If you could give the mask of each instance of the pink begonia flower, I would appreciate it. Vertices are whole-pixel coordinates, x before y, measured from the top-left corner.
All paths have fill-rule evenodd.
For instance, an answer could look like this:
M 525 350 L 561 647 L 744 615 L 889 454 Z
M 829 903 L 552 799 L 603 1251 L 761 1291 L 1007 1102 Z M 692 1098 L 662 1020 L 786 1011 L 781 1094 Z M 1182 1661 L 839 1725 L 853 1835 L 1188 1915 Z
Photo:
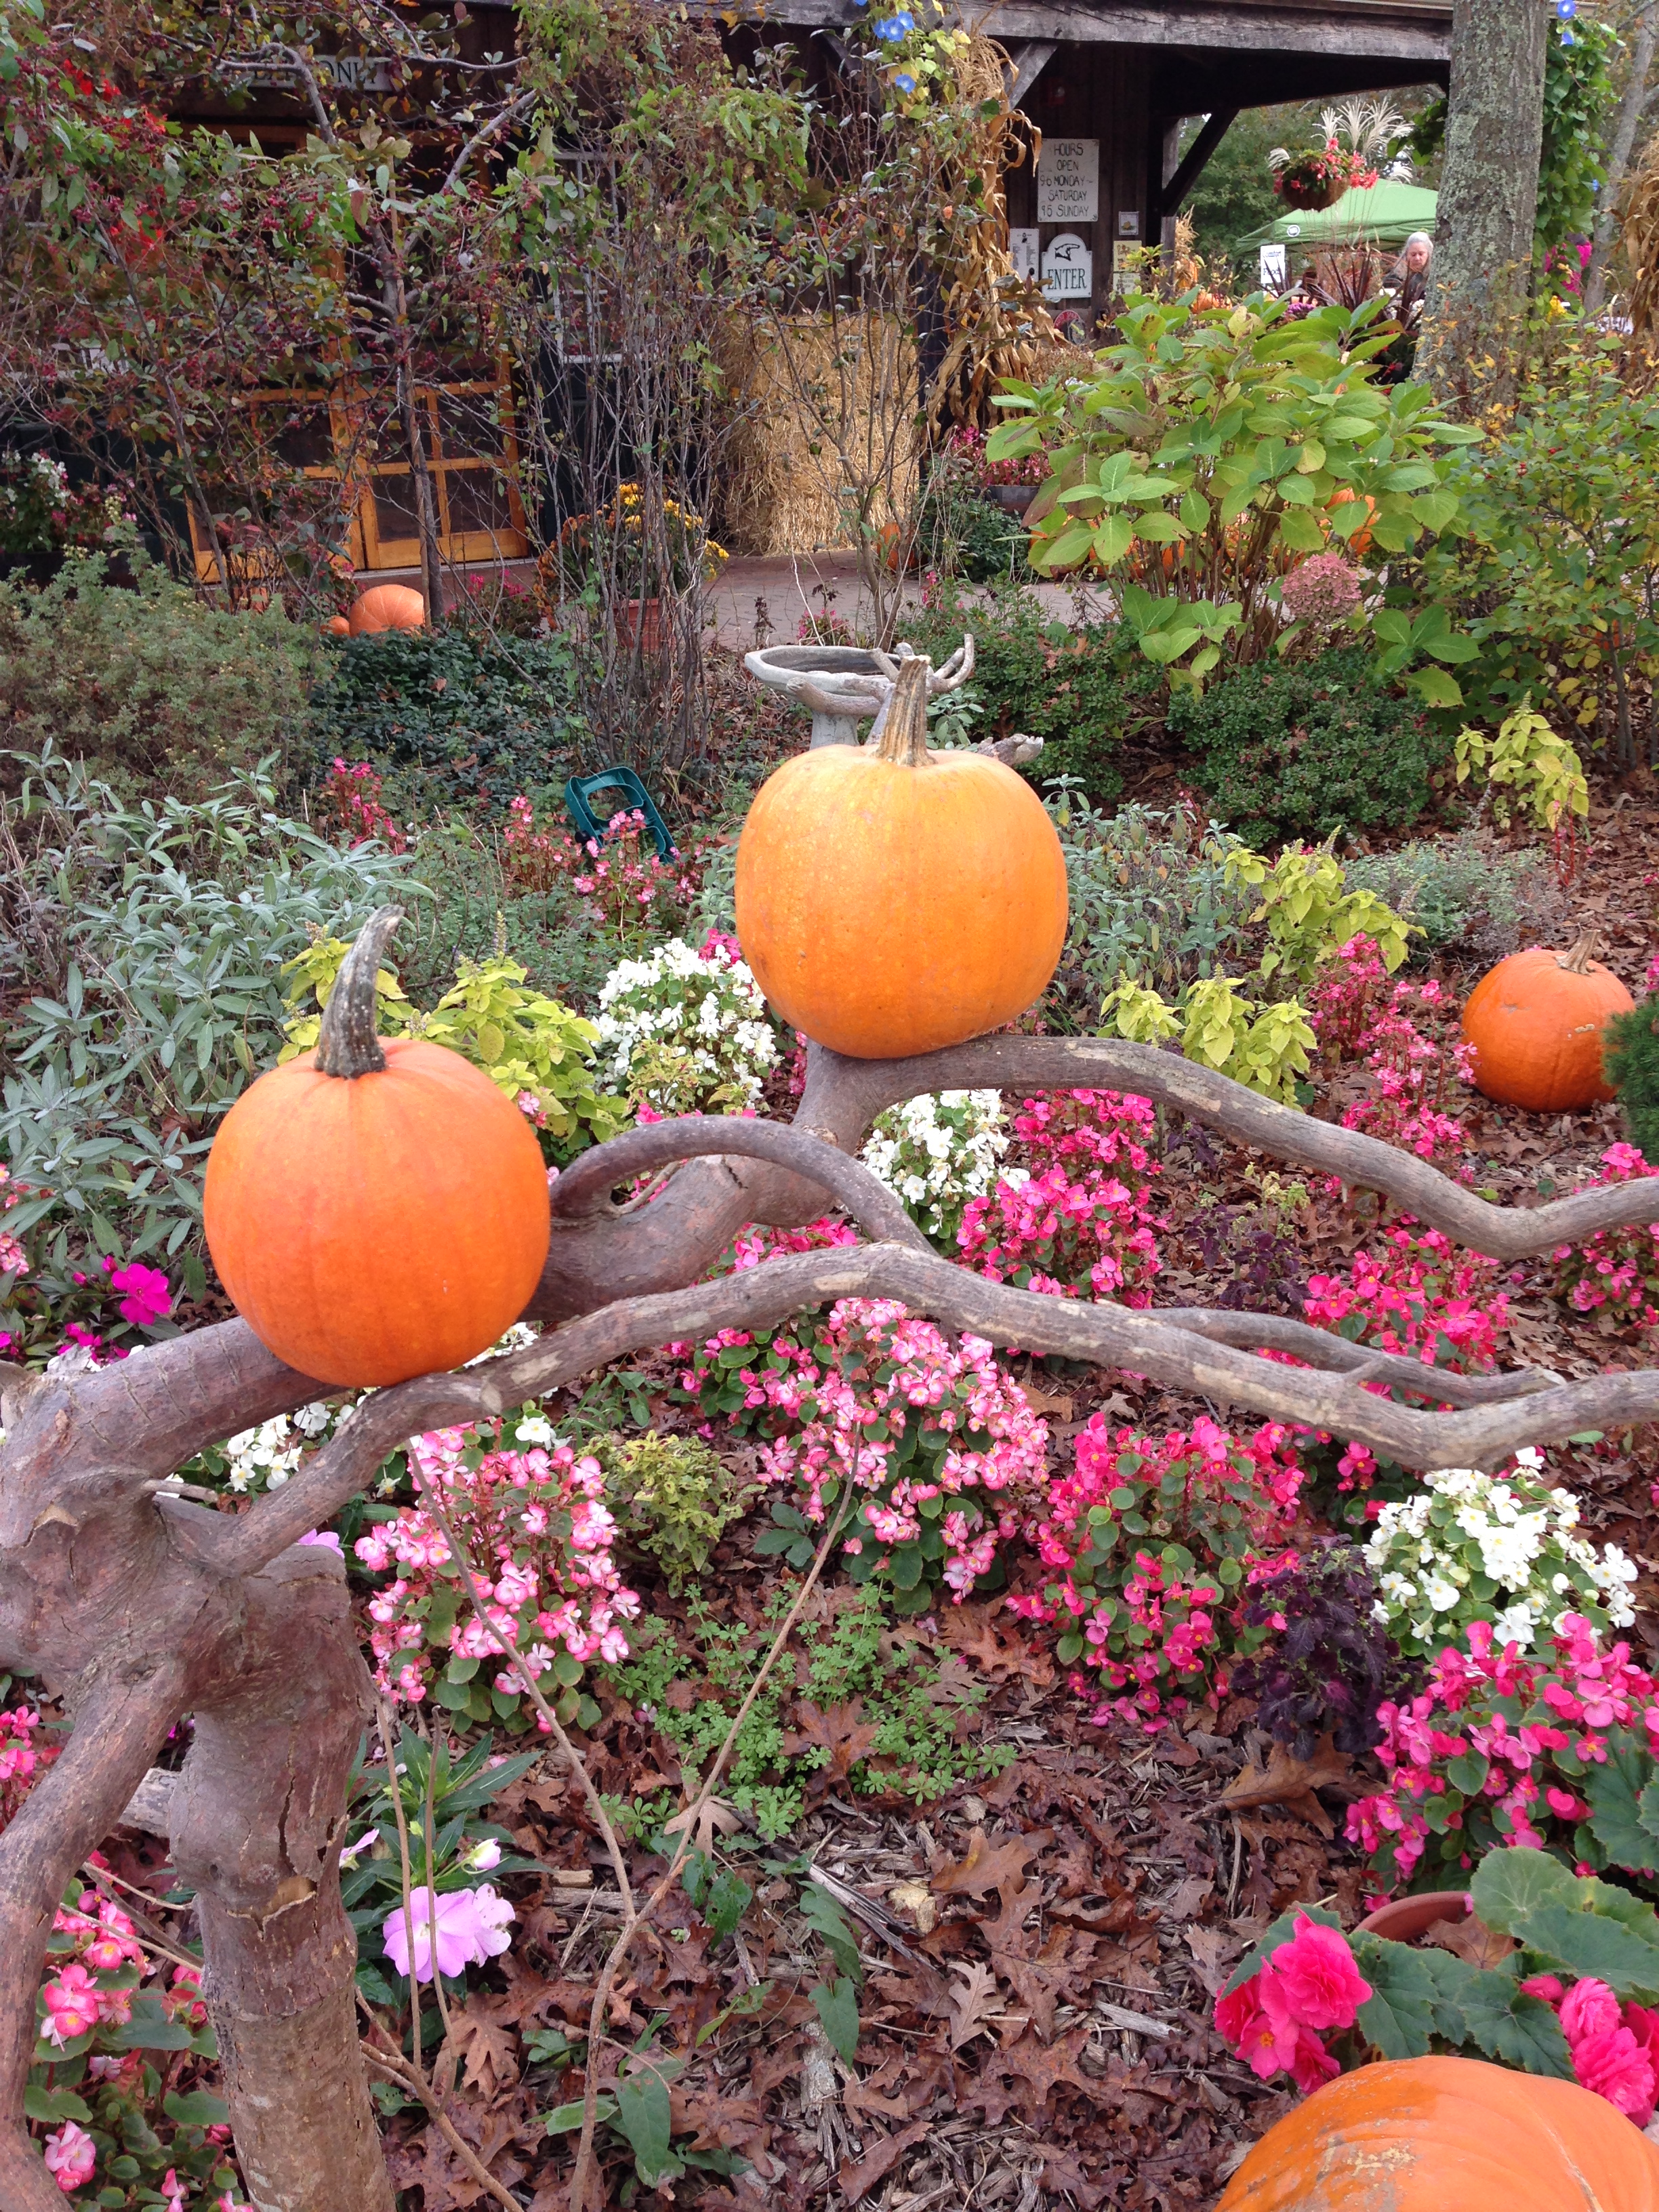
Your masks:
M 1353 2025 L 1358 2008 L 1373 1993 L 1361 1974 L 1341 1931 L 1315 1923 L 1304 1913 L 1298 1915 L 1292 1940 L 1275 1951 L 1262 1970 L 1261 2002 L 1265 2011 L 1275 2020 L 1318 2031 L 1346 2029 Z
M 338 1553 L 342 1551 L 341 1539 L 336 1532 L 312 1530 L 303 1534 L 297 1541 L 300 1546 L 330 1547 Z
M 423 1983 L 433 1979 L 432 1954 L 434 1948 L 439 1972 L 454 1978 L 469 1964 L 483 1964 L 486 1959 L 507 1951 L 512 1941 L 504 1930 L 517 1917 L 511 1905 L 487 1884 L 475 1890 L 462 1890 L 435 1895 L 429 1887 L 414 1892 L 407 1919 L 413 1925 L 414 1978 Z M 400 1906 L 388 1916 L 383 1929 L 384 1948 L 399 1974 L 409 1975 L 410 1941 L 404 1910 Z
M 86 1966 L 76 1961 L 65 1966 L 58 1978 L 44 1985 L 42 1995 L 47 2014 L 43 2031 L 47 2039 L 58 2047 L 94 2028 L 100 2017 L 100 1995 Z
M 93 2179 L 96 2165 L 96 2149 L 90 2135 L 70 2120 L 59 2130 L 46 2137 L 43 2152 L 46 2166 L 55 2177 L 59 2190 L 66 2195 L 79 2190 Z
M 1291 2069 L 1296 2087 L 1304 2095 L 1309 2095 L 1341 2072 L 1340 2064 L 1311 2032 L 1304 2028 L 1298 2031 L 1297 2046 Z
M 184 2212 L 183 2199 L 183 2185 L 179 2182 L 175 2168 L 168 2168 L 160 2185 L 165 2198 L 162 2212 Z
M 1261 1978 L 1260 1972 L 1218 2001 L 1213 2014 L 1218 2032 L 1261 2079 L 1267 2080 L 1291 2063 L 1295 2057 L 1296 2032 L 1279 2026 L 1266 2013 L 1261 2002 Z
M 1587 2035 L 1571 2045 L 1574 2075 L 1581 2086 L 1607 2100 L 1644 2129 L 1653 2117 L 1656 2086 L 1653 2063 L 1628 2028 L 1620 2026 Z
M 1596 1978 L 1585 1978 L 1577 1983 L 1565 1994 L 1559 2005 L 1559 2017 L 1563 2031 L 1570 2045 L 1576 2045 L 1587 2038 L 1608 2033 L 1622 2026 L 1619 2001 L 1608 1984 Z
M 1555 1977 L 1541 1973 L 1522 1982 L 1519 1986 L 1522 1993 L 1539 1998 L 1553 2005 L 1559 2005 L 1565 1993 L 1564 1984 Z

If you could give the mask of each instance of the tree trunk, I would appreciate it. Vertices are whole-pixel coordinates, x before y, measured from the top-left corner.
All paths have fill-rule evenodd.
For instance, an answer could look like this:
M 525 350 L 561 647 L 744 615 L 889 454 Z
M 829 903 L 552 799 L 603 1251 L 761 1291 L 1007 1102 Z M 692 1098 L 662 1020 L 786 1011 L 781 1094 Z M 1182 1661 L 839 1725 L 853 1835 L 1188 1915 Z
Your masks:
M 1650 0 L 1637 21 L 1632 43 L 1628 77 L 1607 164 L 1595 234 L 1593 255 L 1584 284 L 1584 312 L 1590 317 L 1600 313 L 1606 301 L 1607 264 L 1618 225 L 1618 204 L 1630 165 L 1645 101 L 1656 48 L 1659 44 L 1659 0 Z
M 222 1694 L 198 1703 L 192 1747 L 169 1808 L 174 1864 L 198 1891 L 206 1966 L 202 1991 L 217 2035 L 236 2150 L 257 2212 L 392 2212 L 393 2201 L 362 2062 L 355 2005 L 356 1938 L 340 1901 L 337 1862 L 348 1778 L 361 1729 L 373 1705 L 368 1676 L 354 1638 L 343 1566 L 325 1546 L 288 1551 L 242 1587 L 248 1608 L 244 1665 Z
M 1462 386 L 1466 362 L 1480 352 L 1498 323 L 1528 295 L 1542 137 L 1546 59 L 1553 18 L 1540 0 L 1455 0 L 1449 97 L 1433 275 L 1416 373 L 1447 395 Z

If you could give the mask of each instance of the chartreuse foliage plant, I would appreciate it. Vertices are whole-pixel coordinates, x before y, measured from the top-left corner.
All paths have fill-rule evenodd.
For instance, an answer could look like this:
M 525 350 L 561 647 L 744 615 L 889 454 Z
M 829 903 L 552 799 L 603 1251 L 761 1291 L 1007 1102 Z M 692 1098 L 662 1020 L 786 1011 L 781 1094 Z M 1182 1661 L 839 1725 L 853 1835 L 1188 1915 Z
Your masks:
M 1283 1103 L 1295 1103 L 1317 1042 L 1307 1009 L 1297 996 L 1274 1000 L 1249 992 L 1249 984 L 1306 987 L 1323 962 L 1360 933 L 1375 939 L 1384 966 L 1392 972 L 1406 957 L 1411 929 L 1372 892 L 1347 890 L 1342 869 L 1328 848 L 1290 848 L 1273 862 L 1237 845 L 1226 852 L 1223 866 L 1227 884 L 1260 894 L 1249 922 L 1266 926 L 1268 941 L 1254 979 L 1213 974 L 1188 982 L 1173 1005 L 1151 987 L 1127 978 L 1107 993 L 1100 1012 L 1117 1034 L 1135 1042 L 1155 1043 L 1177 1038 L 1184 1055 Z
M 1462 786 L 1475 773 L 1484 776 L 1494 817 L 1501 828 L 1510 827 L 1512 803 L 1529 813 L 1535 826 L 1554 832 L 1565 820 L 1588 817 L 1589 789 L 1579 754 L 1530 705 L 1529 696 L 1505 719 L 1495 737 L 1466 726 L 1455 742 L 1455 781 Z
M 453 1049 L 481 1069 L 534 1120 L 550 1158 L 560 1163 L 616 1133 L 629 1117 L 625 1102 L 598 1090 L 594 1061 L 599 1032 L 594 1025 L 551 998 L 525 987 L 525 967 L 498 952 L 483 962 L 459 961 L 457 982 L 428 1013 L 411 1005 L 391 969 L 380 969 L 376 984 L 377 1030 L 384 1037 L 418 1036 Z M 316 1046 L 321 1012 L 349 946 L 338 939 L 319 935 L 283 968 L 291 979 L 282 1062 Z
M 1028 513 L 1033 568 L 1051 576 L 1091 568 L 1109 577 L 1143 653 L 1188 684 L 1197 686 L 1224 657 L 1248 665 L 1275 651 L 1285 630 L 1279 586 L 1290 568 L 1330 547 L 1404 556 L 1456 524 L 1460 507 L 1442 448 L 1473 441 L 1480 433 L 1443 419 L 1425 386 L 1376 384 L 1371 363 L 1388 341 L 1372 331 L 1378 310 L 1328 308 L 1292 321 L 1280 302 L 1202 309 L 1190 295 L 1173 302 L 1148 299 L 1126 311 L 1122 341 L 1084 369 L 1039 386 L 1009 381 L 996 401 L 1010 415 L 987 442 L 992 461 L 1042 452 L 1051 471 Z M 1442 607 L 1397 606 L 1355 620 L 1373 635 L 1384 674 L 1399 675 L 1427 657 L 1406 679 L 1432 704 L 1458 704 L 1462 694 L 1448 667 L 1474 658 L 1475 647 L 1455 633 Z

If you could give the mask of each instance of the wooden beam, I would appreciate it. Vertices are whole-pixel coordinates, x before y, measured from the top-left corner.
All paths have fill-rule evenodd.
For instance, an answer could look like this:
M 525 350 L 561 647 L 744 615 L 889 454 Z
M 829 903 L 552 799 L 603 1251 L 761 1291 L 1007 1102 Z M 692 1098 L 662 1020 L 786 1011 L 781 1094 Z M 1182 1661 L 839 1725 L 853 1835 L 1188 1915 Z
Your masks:
M 1013 67 L 1007 94 L 1010 106 L 1017 108 L 1057 50 L 1057 41 L 1032 40 L 1011 46 L 1008 50 Z
M 1181 163 L 1163 187 L 1154 219 L 1157 222 L 1178 212 L 1185 196 L 1192 190 L 1237 115 L 1237 108 L 1222 108 L 1212 111 Z
M 1244 52 L 1263 56 L 1337 56 L 1356 62 L 1409 62 L 1421 65 L 1424 79 L 1444 70 L 1449 58 L 1450 0 L 1346 0 L 1346 4 L 1324 5 L 1322 0 L 999 0 L 973 20 L 988 34 L 1004 41 L 1029 40 L 1079 44 L 1126 44 L 1194 52 Z M 860 0 L 737 0 L 736 12 L 744 19 L 789 25 L 851 25 L 860 15 Z M 732 0 L 689 0 L 690 13 L 729 20 Z

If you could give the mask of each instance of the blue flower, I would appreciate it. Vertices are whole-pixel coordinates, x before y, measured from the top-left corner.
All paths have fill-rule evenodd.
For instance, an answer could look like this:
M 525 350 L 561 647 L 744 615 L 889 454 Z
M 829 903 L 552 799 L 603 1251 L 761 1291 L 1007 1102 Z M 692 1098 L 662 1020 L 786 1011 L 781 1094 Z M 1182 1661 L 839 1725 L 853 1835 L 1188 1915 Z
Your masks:
M 908 33 L 915 28 L 915 18 L 910 11 L 902 9 L 895 14 L 891 20 L 901 27 L 903 33 Z
M 916 88 L 916 79 L 909 74 L 901 72 L 895 76 L 894 82 L 897 89 L 907 94 L 914 93 Z
M 897 18 L 887 18 L 877 22 L 874 27 L 875 35 L 884 42 L 896 43 L 901 40 L 905 34 L 903 27 Z

